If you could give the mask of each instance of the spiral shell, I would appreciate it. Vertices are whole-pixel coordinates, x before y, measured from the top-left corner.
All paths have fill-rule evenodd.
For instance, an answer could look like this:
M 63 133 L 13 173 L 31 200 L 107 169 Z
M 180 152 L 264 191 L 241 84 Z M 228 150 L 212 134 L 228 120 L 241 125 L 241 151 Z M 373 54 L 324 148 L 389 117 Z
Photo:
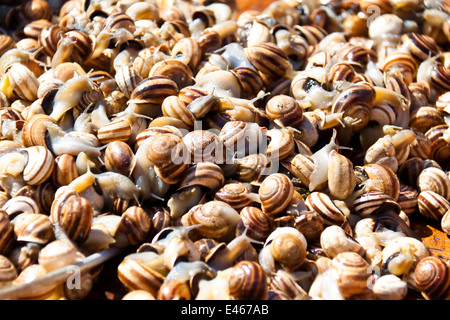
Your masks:
M 151 220 L 148 214 L 143 208 L 135 206 L 130 206 L 122 213 L 120 221 L 116 229 L 114 236 L 117 241 L 117 245 L 124 247 L 127 246 L 140 244 L 147 238 L 148 234 L 152 231 L 153 225 Z
M 316 191 L 309 194 L 305 202 L 309 209 L 318 213 L 322 218 L 326 226 L 327 225 L 331 225 L 344 226 L 348 223 L 346 217 L 344 214 L 326 193 Z
M 331 111 L 333 113 L 344 112 L 343 117 L 350 117 L 356 120 L 360 121 L 353 126 L 354 131 L 360 131 L 368 124 L 370 117 L 370 111 L 374 104 L 375 98 L 375 89 L 368 83 L 363 82 L 354 84 L 344 90 L 334 99 Z
M 275 172 L 274 171 L 271 159 L 266 155 L 262 153 L 257 153 L 246 156 L 241 160 L 238 163 L 235 174 L 239 181 L 247 182 L 258 187 L 264 179 L 271 174 Z
M 266 104 L 265 110 L 268 117 L 281 127 L 290 126 L 294 127 L 298 124 L 303 120 L 303 110 L 298 102 L 293 98 L 289 96 L 285 95 L 276 95 L 269 100 Z
M 366 217 L 370 215 L 382 206 L 385 202 L 394 200 L 389 196 L 383 192 L 377 191 L 369 191 L 371 192 L 364 193 L 357 197 L 354 202 L 354 209 L 357 214 L 363 217 Z
M 197 205 L 192 208 L 184 215 L 182 217 L 181 221 L 184 226 L 189 226 L 200 225 L 193 231 L 203 237 L 209 237 L 218 240 L 226 239 L 235 234 L 236 226 L 240 219 L 239 213 L 228 204 L 224 202 L 216 200 Z
M 277 77 L 281 76 L 285 74 L 289 67 L 289 60 L 287 56 L 276 44 L 269 42 L 251 46 L 244 49 L 250 62 L 256 67 L 258 71 L 270 77 Z
M 369 264 L 358 254 L 354 252 L 342 252 L 332 259 L 332 268 L 337 272 L 337 279 L 335 279 L 342 295 L 346 298 L 350 297 L 350 296 L 362 293 L 367 289 L 367 282 L 370 275 L 369 268 Z
M 92 206 L 90 202 L 86 198 L 77 196 L 70 196 L 63 204 L 57 217 L 57 222 L 62 228 L 70 239 L 80 244 L 86 241 L 90 231 L 94 214 Z
M 138 86 L 132 92 L 128 103 L 143 104 L 161 104 L 167 96 L 174 95 L 178 95 L 178 88 L 176 83 L 172 80 L 166 76 L 152 76 L 154 77 L 149 77 L 140 82 Z
M 234 265 L 228 278 L 228 283 L 230 294 L 233 298 L 240 300 L 263 300 L 268 298 L 268 287 L 265 273 L 262 268 L 258 263 L 251 261 L 242 261 Z
M 265 241 L 271 232 L 273 227 L 272 223 L 269 217 L 265 215 L 263 211 L 256 207 L 250 206 L 246 206 L 240 211 L 240 215 L 241 219 L 238 223 L 236 230 L 236 237 L 246 232 L 247 236 L 258 241 Z
M 419 61 L 426 60 L 430 56 L 434 56 L 439 53 L 439 49 L 435 40 L 431 37 L 423 34 L 413 33 L 409 33 L 402 35 L 401 40 L 402 45 L 407 48 L 414 57 Z
M 6 257 L 7 256 L 0 255 L 0 283 L 8 283 L 6 282 L 12 281 L 17 278 L 18 273 L 14 265 L 11 260 Z
M 33 242 L 39 244 L 46 244 L 54 238 L 53 226 L 48 216 L 43 214 L 35 213 L 20 213 L 10 222 L 14 227 L 14 232 L 16 236 L 17 241 Z
M 391 169 L 386 166 L 378 164 L 368 164 L 358 168 L 356 168 L 357 170 L 361 169 L 363 173 L 373 184 L 373 186 L 368 188 L 367 191 L 374 190 L 381 191 L 391 197 L 396 201 L 398 198 L 400 191 L 400 183 L 398 178 Z
M 41 249 L 39 253 L 38 261 L 41 266 L 48 272 L 62 268 L 75 262 L 77 255 L 77 251 L 74 245 L 67 241 L 58 240 L 54 240 Z
M 227 183 L 215 193 L 214 198 L 216 200 L 228 203 L 231 206 L 236 210 L 239 211 L 245 207 L 251 204 L 252 202 L 251 198 L 248 196 L 251 192 L 249 188 L 243 183 L 235 182 L 237 183 Z
M 274 217 L 282 213 L 287 207 L 290 203 L 293 197 L 294 193 L 294 187 L 292 182 L 286 175 L 278 173 L 274 173 L 266 177 L 262 182 L 259 188 L 259 196 L 261 200 L 261 204 L 263 212 L 269 216 Z
M 142 262 L 136 259 L 129 258 L 125 258 L 118 266 L 118 277 L 121 283 L 129 290 L 144 290 L 156 297 L 158 291 L 162 284 L 164 280 L 164 276 L 163 275 L 147 266 Z
M 414 274 L 415 283 L 424 297 L 428 300 L 450 300 L 450 273 L 449 266 L 441 258 L 433 256 L 427 257 L 420 260 L 415 269 Z
M 39 85 L 39 82 L 35 74 L 28 68 L 23 64 L 19 63 L 15 63 L 8 69 L 8 77 L 12 90 L 21 98 L 29 101 L 33 101 L 37 99 L 37 93 Z
M 178 88 L 182 88 L 193 84 L 193 80 L 194 75 L 191 68 L 185 63 L 181 61 L 174 58 L 167 58 L 154 64 L 149 73 L 149 77 L 162 76 L 167 77 L 175 82 Z
M 180 280 L 174 279 L 166 280 L 162 283 L 157 294 L 157 300 L 191 300 L 192 296 L 189 286 L 186 282 Z
M 423 191 L 419 193 L 417 200 L 419 212 L 420 213 L 427 218 L 438 221 L 440 221 L 444 215 L 450 208 L 450 202 L 445 198 L 433 191 Z
M 13 225 L 11 225 L 8 215 L 5 210 L 1 210 L 0 213 L 0 255 L 4 255 L 8 254 L 11 250 L 15 243 L 15 237 Z
M 445 198 L 450 200 L 450 180 L 446 173 L 441 169 L 434 167 L 429 167 L 422 170 L 418 177 L 417 182 L 417 186 L 419 191 L 433 191 Z
M 41 146 L 32 146 L 25 149 L 28 154 L 28 160 L 27 164 L 24 169 L 23 173 L 23 177 L 26 182 L 30 185 L 36 185 L 41 184 L 45 181 L 51 176 L 54 166 L 54 157 L 52 153 L 45 147 Z
M 179 189 L 181 189 L 197 185 L 198 186 L 202 186 L 211 191 L 215 191 L 221 188 L 225 182 L 225 178 L 223 170 L 216 164 L 209 162 L 200 162 L 195 164 L 185 171 L 179 182 Z
M 184 144 L 189 151 L 191 156 L 190 159 L 192 163 L 207 162 L 213 162 L 219 165 L 222 161 L 221 157 L 222 146 L 218 136 L 214 133 L 208 130 L 194 130 L 187 133 L 183 138 Z

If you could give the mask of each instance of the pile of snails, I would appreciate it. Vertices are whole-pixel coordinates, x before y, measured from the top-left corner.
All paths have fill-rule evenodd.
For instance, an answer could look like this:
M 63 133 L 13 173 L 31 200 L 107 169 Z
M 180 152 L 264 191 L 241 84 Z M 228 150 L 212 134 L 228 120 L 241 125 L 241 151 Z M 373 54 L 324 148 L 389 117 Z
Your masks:
M 261 10 L 238 11 L 235 1 L 134 0 L 27 0 L 0 6 L 0 294 L 0 299 L 89 299 L 99 285 L 104 265 L 113 262 L 120 289 L 113 299 L 171 300 L 248 299 L 252 300 L 359 299 L 402 300 L 414 293 L 422 299 L 450 299 L 450 268 L 448 256 L 424 243 L 410 222 L 420 218 L 450 235 L 450 10 L 445 1 L 410 0 L 314 1 L 277 0 Z

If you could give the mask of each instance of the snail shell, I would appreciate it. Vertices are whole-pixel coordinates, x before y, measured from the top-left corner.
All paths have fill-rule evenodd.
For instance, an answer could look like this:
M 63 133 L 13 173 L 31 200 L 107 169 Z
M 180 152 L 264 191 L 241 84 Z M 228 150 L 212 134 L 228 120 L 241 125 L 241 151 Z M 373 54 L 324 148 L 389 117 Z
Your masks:
M 37 91 L 39 86 L 39 82 L 35 74 L 28 68 L 24 65 L 20 63 L 14 63 L 10 68 L 8 72 L 8 77 L 12 90 L 21 98 L 29 101 L 33 101 L 37 99 Z
M 69 238 L 79 244 L 83 243 L 88 237 L 91 227 L 94 214 L 92 206 L 90 202 L 86 198 L 77 196 L 70 196 L 63 204 L 56 220 L 66 233 Z
M 193 130 L 188 133 L 183 137 L 183 141 L 185 145 L 190 152 L 191 156 L 191 160 L 193 163 L 204 162 L 208 162 L 220 163 L 220 159 L 222 147 L 218 136 L 214 133 L 208 130 Z
M 326 225 L 335 225 L 344 227 L 347 223 L 347 219 L 345 215 L 342 210 L 338 207 L 326 193 L 320 192 L 314 192 L 309 194 L 305 202 L 308 208 L 313 211 L 318 213 L 321 217 Z
M 450 234 L 450 210 L 448 210 L 444 215 L 441 220 L 441 227 L 444 232 L 448 234 Z
M 329 155 L 328 178 L 328 186 L 331 195 L 337 199 L 343 200 L 347 198 L 352 194 L 354 189 L 356 185 L 356 176 L 354 172 L 353 163 L 346 157 L 340 154 L 336 150 L 332 150 Z
M 271 159 L 266 155 L 262 153 L 258 153 L 256 154 L 252 154 L 245 156 L 242 160 L 238 161 L 238 165 L 235 172 L 236 178 L 240 181 L 247 182 L 258 187 L 264 179 L 268 176 L 274 172 Z
M 167 96 L 174 95 L 178 95 L 178 89 L 177 85 L 173 80 L 166 76 L 152 76 L 154 77 L 149 77 L 140 82 L 138 86 L 134 89 L 127 104 L 133 103 L 138 104 L 161 104 Z
M 450 208 L 450 202 L 445 198 L 433 191 L 423 191 L 418 194 L 417 202 L 420 215 L 421 213 L 425 217 L 433 220 L 440 221 L 444 215 Z
M 33 242 L 39 244 L 45 244 L 52 240 L 54 236 L 53 226 L 48 216 L 43 214 L 35 213 L 19 213 L 11 222 L 14 228 L 14 231 L 17 241 Z
M 48 272 L 59 269 L 68 265 L 71 265 L 76 259 L 77 255 L 77 251 L 74 245 L 67 241 L 58 240 L 54 240 L 41 249 L 39 253 L 38 259 L 38 263 Z
M 106 170 L 120 173 L 126 176 L 130 175 L 133 169 L 135 162 L 135 156 L 130 146 L 126 143 L 122 141 L 114 141 L 109 143 L 105 151 L 105 155 L 104 159 Z
M 39 207 L 34 199 L 30 197 L 26 196 L 22 196 L 18 195 L 10 199 L 3 205 L 2 210 L 4 210 L 8 215 L 10 217 L 20 213 L 40 213 L 39 211 Z
M 293 135 L 291 131 L 287 129 L 271 129 L 266 132 L 267 136 L 270 140 L 266 150 L 267 154 L 270 158 L 277 159 L 281 160 L 286 158 L 293 153 L 295 147 L 295 143 Z
M 343 297 L 347 298 L 357 294 L 363 293 L 367 288 L 367 282 L 370 275 L 369 268 L 369 264 L 358 254 L 354 252 L 342 252 L 333 258 L 331 263 L 332 267 L 336 272 L 337 277 L 335 280 Z
M 238 182 L 235 183 L 230 183 L 226 184 L 215 193 L 214 198 L 216 200 L 226 202 L 236 210 L 239 211 L 252 203 L 252 199 L 248 195 L 252 194 L 250 190 L 245 184 Z
M 118 277 L 121 283 L 130 291 L 135 290 L 144 290 L 156 297 L 159 289 L 164 281 L 164 276 L 160 273 L 145 265 L 145 263 L 136 259 L 129 258 L 125 258 L 118 266 Z
M 24 181 L 31 185 L 36 185 L 41 184 L 47 180 L 51 176 L 54 166 L 54 157 L 50 150 L 45 147 L 41 146 L 32 146 L 25 149 L 28 154 L 28 160 L 27 164 L 24 169 L 23 174 Z
M 33 264 L 23 269 L 18 276 L 12 283 L 14 285 L 29 284 L 43 276 L 47 274 L 46 270 L 42 266 L 38 264 Z M 28 290 L 17 297 L 20 299 L 32 299 L 36 300 L 39 299 L 43 299 L 49 296 L 57 286 L 56 284 L 51 284 L 47 285 L 34 286 L 33 290 Z
M 97 132 L 97 137 L 99 142 L 103 145 L 113 141 L 127 141 L 130 137 L 132 133 L 131 123 L 126 119 L 120 118 L 116 118 L 106 125 L 101 127 Z
M 130 65 L 128 66 L 123 66 L 119 68 L 116 72 L 115 76 L 115 80 L 120 89 L 128 99 L 134 90 L 143 79 L 140 75 L 136 73 L 135 69 Z
M 185 63 L 177 59 L 173 58 L 167 58 L 155 63 L 151 69 L 149 73 L 149 77 L 159 76 L 163 76 L 167 77 L 175 82 L 178 88 L 183 88 L 189 86 L 193 84 L 193 73 L 191 68 Z
M 367 191 L 375 190 L 384 192 L 386 194 L 391 197 L 396 201 L 398 198 L 400 191 L 400 183 L 398 178 L 392 170 L 386 166 L 379 164 L 368 164 L 361 167 L 356 167 L 357 170 L 361 169 L 364 175 L 373 182 L 372 186 L 368 187 Z
M 239 222 L 240 218 L 239 213 L 228 204 L 221 201 L 211 201 L 197 205 L 192 208 L 181 218 L 181 222 L 185 227 L 199 225 L 193 231 L 203 237 L 209 237 L 218 240 L 229 239 L 230 237 L 235 235 L 237 223 Z
M 293 197 L 294 193 L 294 187 L 292 182 L 286 175 L 278 173 L 274 173 L 266 177 L 260 185 L 258 193 L 261 200 L 261 204 L 263 212 L 271 217 L 275 217 L 285 210 L 289 205 Z
M 204 187 L 208 190 L 215 191 L 221 188 L 225 182 L 225 178 L 223 170 L 216 164 L 209 162 L 199 162 L 187 169 L 181 178 L 179 184 L 179 189 L 195 186 L 195 185 Z
M 278 77 L 284 75 L 289 68 L 289 60 L 287 56 L 276 44 L 269 42 L 246 47 L 244 50 L 246 52 L 248 59 L 261 73 L 265 74 L 270 77 Z
M 429 256 L 421 259 L 415 268 L 414 275 L 415 284 L 422 293 L 423 296 L 428 300 L 450 300 L 450 270 L 448 264 L 440 258 L 435 256 Z
M 397 276 L 388 274 L 389 275 L 384 275 L 377 279 L 374 284 L 372 290 L 378 300 L 403 300 L 407 296 L 408 290 L 408 284 Z
M 342 118 L 349 117 L 359 121 L 358 123 L 353 125 L 353 131 L 361 131 L 368 123 L 370 118 L 370 111 L 374 104 L 376 92 L 371 84 L 363 82 L 354 84 L 344 90 L 334 99 L 331 111 L 333 113 L 345 112 L 344 113 Z
M 160 287 L 157 294 L 157 300 L 191 300 L 192 297 L 189 285 L 185 282 L 177 279 L 170 279 L 164 281 Z
M 56 157 L 55 160 L 55 165 L 52 174 L 52 181 L 55 186 L 58 187 L 65 185 L 67 185 L 79 176 L 76 165 L 76 159 L 74 156 L 67 154 L 63 154 Z
M 234 265 L 228 277 L 228 283 L 230 295 L 237 300 L 265 300 L 268 296 L 268 286 L 265 272 L 257 262 L 251 261 L 242 261 Z
M 14 229 L 13 225 L 11 225 L 7 212 L 3 210 L 0 210 L 0 254 L 5 255 L 9 253 L 13 247 L 15 243 L 15 238 Z
M 51 117 L 47 115 L 43 114 L 36 114 L 27 119 L 24 124 L 22 130 L 22 137 L 23 143 L 25 147 L 38 146 L 36 145 L 43 146 L 47 146 L 45 139 L 47 129 L 46 124 L 48 122 L 56 124 L 56 121 Z
M 238 223 L 236 230 L 236 236 L 240 236 L 245 232 L 248 237 L 254 239 L 258 241 L 265 241 L 271 232 L 273 227 L 270 219 L 263 211 L 256 207 L 250 206 L 246 206 L 240 211 L 240 215 L 241 219 Z
M 148 234 L 152 231 L 153 225 L 151 220 L 149 216 L 146 211 L 142 208 L 137 206 L 131 206 L 122 213 L 120 221 L 115 232 L 114 236 L 117 241 L 117 245 L 123 247 L 131 245 L 136 245 L 141 243 L 147 238 Z
M 293 97 L 285 95 L 276 95 L 269 100 L 266 104 L 265 110 L 268 117 L 278 125 L 281 127 L 290 126 L 294 127 L 298 124 L 303 120 L 303 110 L 300 105 Z
M 377 191 L 371 191 L 362 194 L 355 199 L 354 204 L 354 209 L 357 214 L 363 217 L 366 217 L 370 215 L 383 205 L 387 201 L 393 201 L 393 199 L 389 196 L 383 192 Z
M 164 116 L 171 117 L 182 120 L 188 127 L 193 127 L 195 120 L 195 118 L 191 111 L 187 108 L 186 104 L 177 96 L 169 96 L 164 99 L 162 106 L 162 112 Z
M 354 252 L 360 255 L 364 255 L 365 251 L 363 247 L 355 240 L 348 235 L 341 227 L 334 225 L 330 226 L 327 226 L 323 231 L 320 236 L 320 241 L 321 247 L 323 251 L 328 257 L 332 258 L 336 257 L 339 253 L 346 252 Z
M 450 180 L 446 173 L 442 169 L 434 167 L 425 168 L 419 175 L 417 182 L 418 191 L 433 191 L 445 198 L 450 200 Z
M 310 182 L 310 176 L 315 169 L 315 165 L 313 159 L 310 155 L 298 154 L 294 156 L 290 156 L 282 160 L 281 164 L 292 173 L 295 177 L 299 179 L 301 183 L 305 186 L 309 186 Z M 326 182 L 317 187 L 321 189 L 326 188 Z
M 425 136 L 431 143 L 430 149 L 431 148 L 430 154 L 430 158 L 441 164 L 450 159 L 450 144 L 444 140 L 444 133 L 448 130 L 449 126 L 444 124 L 442 124 L 430 128 L 430 129 L 425 132 Z
M 133 290 L 129 292 L 122 297 L 122 300 L 155 300 L 155 298 L 150 292 L 143 290 Z
M 7 283 L 16 279 L 18 274 L 16 269 L 14 265 L 11 260 L 6 257 L 7 256 L 0 255 L 0 284 L 2 284 Z

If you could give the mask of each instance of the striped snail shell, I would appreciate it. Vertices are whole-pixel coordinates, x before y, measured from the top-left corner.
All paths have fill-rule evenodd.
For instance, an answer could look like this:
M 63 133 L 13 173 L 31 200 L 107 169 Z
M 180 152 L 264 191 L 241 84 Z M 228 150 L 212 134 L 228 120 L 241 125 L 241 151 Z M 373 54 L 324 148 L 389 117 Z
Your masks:
M 191 160 L 193 163 L 204 162 L 208 162 L 220 163 L 222 159 L 220 159 L 221 156 L 222 146 L 220 141 L 218 135 L 208 130 L 194 130 L 189 132 L 183 137 L 183 141 L 185 145 L 190 152 L 191 156 Z
M 336 281 L 339 289 L 343 297 L 347 298 L 357 294 L 363 293 L 367 288 L 367 282 L 370 275 L 368 262 L 358 254 L 354 252 L 342 252 L 332 259 L 332 268 L 336 271 L 337 275 Z
M 97 137 L 99 142 L 104 145 L 114 141 L 126 141 L 130 138 L 132 131 L 131 124 L 127 119 L 121 118 L 116 118 L 109 123 L 101 127 L 97 132 Z
M 10 218 L 18 214 L 23 213 L 39 213 L 39 207 L 34 199 L 30 197 L 26 196 L 17 195 L 8 200 L 1 208 L 7 213 Z
M 437 44 L 435 40 L 431 37 L 424 34 L 412 33 L 408 33 L 401 36 L 401 45 L 409 50 L 409 51 L 418 61 L 422 61 L 427 59 L 431 56 L 435 56 L 439 53 L 439 49 Z
M 157 300 L 191 300 L 192 296 L 189 286 L 186 282 L 176 279 L 170 279 L 164 281 L 158 291 L 157 296 Z
M 195 121 L 195 117 L 180 97 L 172 95 L 165 98 L 162 104 L 162 112 L 164 116 L 171 117 L 182 120 L 188 127 L 193 127 Z
M 266 104 L 265 110 L 269 118 L 281 127 L 290 126 L 294 127 L 298 124 L 303 120 L 303 110 L 300 105 L 293 97 L 285 95 L 276 95 L 269 100 Z
M 132 66 L 128 65 L 127 66 L 123 66 L 119 68 L 116 72 L 115 76 L 115 80 L 120 89 L 125 95 L 128 99 L 133 91 L 143 79 L 135 70 Z
M 58 240 L 54 240 L 41 249 L 39 253 L 38 260 L 39 264 L 43 266 L 46 271 L 50 272 L 61 268 L 74 263 L 77 257 L 77 251 L 74 245 L 68 241 Z
M 415 284 L 422 294 L 425 299 L 430 300 L 450 300 L 450 270 L 448 264 L 440 258 L 435 256 L 429 256 L 420 260 L 415 269 L 414 276 Z
M 447 199 L 433 191 L 423 191 L 419 193 L 417 200 L 419 212 L 421 214 L 425 217 L 433 220 L 440 221 L 444 215 L 450 208 L 450 203 Z
M 242 261 L 234 265 L 228 277 L 228 282 L 230 294 L 233 298 L 240 300 L 263 300 L 268 298 L 268 286 L 265 272 L 257 262 L 251 261 Z
M 45 244 L 49 242 L 54 239 L 54 233 L 53 226 L 48 216 L 43 214 L 35 213 L 19 213 L 11 222 L 14 228 L 14 232 L 17 240 L 18 241 L 30 242 L 40 244 Z
M 387 201 L 393 201 L 393 199 L 389 196 L 383 192 L 379 191 L 371 191 L 362 194 L 355 199 L 354 204 L 354 209 L 358 215 L 363 216 L 361 217 L 366 217 L 370 215 L 383 205 Z
M 187 37 L 179 40 L 175 44 L 171 50 L 171 56 L 176 59 L 177 59 L 189 66 L 192 70 L 196 69 L 200 62 L 202 57 L 202 52 L 201 52 L 199 43 L 195 39 L 191 37 Z
M 448 130 L 449 126 L 445 124 L 440 124 L 442 125 L 437 125 L 432 127 L 427 131 L 425 132 L 425 136 L 431 143 L 431 147 L 430 155 L 432 159 L 439 163 L 444 163 L 450 159 L 450 145 L 444 138 L 444 133 Z
M 37 146 L 37 145 L 46 147 L 47 145 L 45 138 L 47 129 L 46 124 L 48 122 L 55 124 L 56 122 L 53 118 L 47 115 L 43 114 L 36 114 L 27 119 L 24 124 L 22 128 L 22 137 L 23 143 L 25 147 Z
M 134 154 L 130 146 L 126 143 L 122 141 L 112 141 L 107 147 L 105 151 L 105 155 L 104 159 L 106 170 L 120 173 L 126 176 L 130 175 L 134 167 L 136 159 Z
M 289 60 L 287 56 L 276 44 L 269 42 L 251 46 L 244 49 L 250 62 L 255 66 L 257 70 L 266 75 L 270 77 L 278 77 L 284 75 L 289 68 Z
M 322 218 L 326 226 L 327 225 L 333 225 L 342 226 L 346 225 L 346 217 L 344 214 L 326 193 L 316 191 L 309 194 L 305 202 L 308 208 L 313 211 L 318 213 Z
M 23 178 L 27 184 L 32 185 L 36 185 L 41 184 L 45 181 L 51 176 L 54 166 L 54 157 L 50 150 L 45 147 L 41 146 L 32 146 L 25 149 L 28 154 L 28 160 L 23 172 Z
M 245 157 L 238 161 L 238 165 L 235 173 L 236 177 L 239 181 L 247 182 L 258 187 L 266 177 L 274 172 L 271 159 L 266 155 L 262 153 L 258 153 L 256 154 L 251 154 Z
M 273 173 L 266 177 L 262 182 L 260 186 L 258 191 L 261 202 L 262 209 L 264 213 L 271 217 L 274 217 L 282 213 L 289 205 L 293 197 L 294 193 L 294 187 L 292 182 L 286 175 L 279 173 Z
M 417 187 L 419 191 L 433 191 L 437 193 L 446 199 L 450 199 L 450 180 L 447 174 L 442 169 L 435 167 L 431 167 L 427 168 L 424 168 L 419 175 L 417 181 Z
M 55 53 L 57 49 L 58 42 L 63 34 L 66 32 L 65 28 L 61 26 L 56 24 L 52 24 L 43 28 L 40 33 L 38 39 L 38 44 L 42 47 L 42 51 L 46 56 L 52 57 Z
M 253 202 L 249 196 L 251 193 L 250 189 L 244 184 L 239 182 L 233 182 L 231 183 L 227 183 L 214 194 L 214 199 L 220 201 L 226 202 L 236 210 L 241 211 L 245 207 L 251 204 Z
M 36 76 L 28 67 L 21 63 L 13 63 L 8 71 L 8 77 L 12 90 L 21 98 L 25 100 L 32 101 L 37 100 L 37 93 L 39 85 L 39 82 Z
M 344 112 L 343 118 L 350 117 L 359 121 L 358 123 L 353 125 L 354 131 L 360 131 L 368 124 L 370 117 L 370 111 L 374 104 L 375 98 L 375 89 L 369 83 L 361 82 L 352 85 L 337 95 L 333 102 L 331 112 L 334 113 Z
M 240 66 L 230 71 L 238 78 L 241 88 L 241 98 L 247 99 L 248 98 L 252 98 L 256 96 L 263 87 L 264 83 L 261 77 L 256 70 L 250 67 L 244 66 Z
M 356 167 L 355 169 L 363 174 L 367 179 L 362 178 L 364 182 L 369 179 L 367 187 L 367 191 L 376 190 L 381 191 L 391 197 L 396 201 L 398 198 L 400 191 L 400 183 L 398 178 L 391 169 L 386 166 L 379 164 L 368 164 L 361 167 Z
M 129 290 L 144 290 L 151 293 L 155 298 L 159 289 L 164 281 L 165 277 L 159 272 L 146 265 L 144 261 L 140 261 L 139 259 L 128 258 L 126 257 L 119 265 L 117 270 L 119 279 L 122 284 Z
M 178 95 L 178 89 L 177 85 L 173 80 L 166 76 L 152 76 L 154 77 L 149 77 L 140 82 L 138 86 L 132 92 L 128 103 L 143 104 L 161 104 L 167 96 L 174 95 Z
M 6 211 L 2 210 L 0 210 L 0 255 L 5 255 L 9 254 L 15 243 L 15 237 L 13 225 L 11 225 L 10 220 Z
M 4 255 L 0 255 L 0 283 L 7 283 L 17 278 L 18 274 L 17 270 L 12 261 L 5 256 Z
M 258 241 L 265 241 L 271 232 L 273 227 L 270 219 L 263 211 L 256 207 L 250 206 L 245 206 L 240 212 L 241 219 L 238 223 L 236 230 L 236 236 L 240 236 L 242 234 L 247 230 L 246 233 L 247 236 Z
M 225 182 L 225 178 L 223 170 L 218 165 L 211 162 L 199 162 L 187 169 L 181 178 L 179 184 L 179 189 L 195 186 L 195 185 L 203 187 L 210 191 L 215 191 L 221 188 Z
M 185 63 L 181 61 L 174 58 L 167 58 L 155 63 L 151 69 L 149 73 L 149 77 L 160 76 L 165 76 L 174 81 L 179 89 L 188 86 L 193 85 L 193 79 L 194 75 L 190 67 Z
M 117 245 L 123 247 L 131 245 L 136 245 L 141 243 L 147 238 L 148 234 L 152 231 L 153 225 L 151 220 L 149 216 L 146 211 L 142 208 L 137 206 L 130 206 L 122 213 L 120 221 L 115 232 L 114 236 L 117 241 Z
M 291 173 L 300 180 L 301 184 L 305 186 L 309 186 L 310 182 L 310 174 L 315 170 L 315 165 L 312 157 L 308 155 L 300 154 L 295 154 L 297 155 L 287 157 L 281 161 L 281 164 Z M 326 187 L 326 183 L 324 183 L 320 185 L 319 184 L 318 189 L 322 189 Z
M 90 202 L 86 198 L 78 196 L 71 196 L 63 203 L 56 221 L 62 228 L 70 239 L 77 243 L 82 244 L 88 237 L 91 227 L 94 214 L 92 206 Z

